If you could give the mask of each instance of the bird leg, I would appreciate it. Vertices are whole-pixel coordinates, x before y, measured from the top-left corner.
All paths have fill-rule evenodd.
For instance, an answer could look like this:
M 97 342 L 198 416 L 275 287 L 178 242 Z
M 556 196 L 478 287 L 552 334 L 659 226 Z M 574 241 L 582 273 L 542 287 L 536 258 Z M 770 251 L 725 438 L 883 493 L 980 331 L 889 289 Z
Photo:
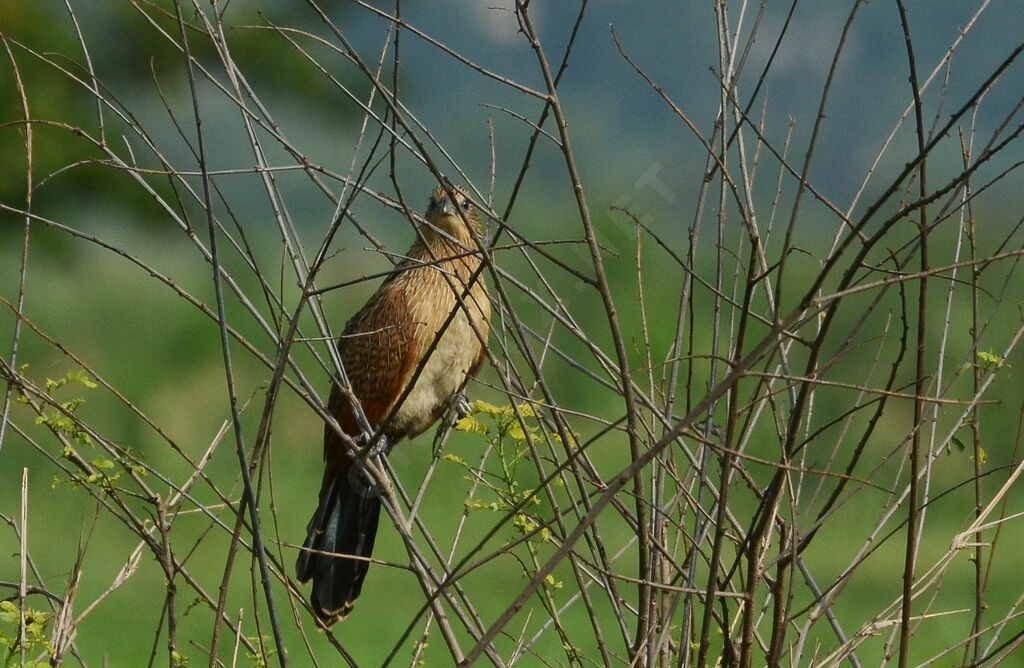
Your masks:
M 364 498 L 372 495 L 376 496 L 379 492 L 377 484 L 368 475 L 362 460 L 358 457 L 354 457 L 354 463 L 348 469 L 348 479 L 351 489 Z M 375 464 L 379 466 L 383 463 L 379 460 L 390 451 L 392 444 L 390 439 L 381 433 L 377 439 L 369 448 L 366 455 L 366 459 L 373 459 Z M 365 434 L 361 434 L 354 439 L 361 448 L 365 448 L 369 439 Z
M 457 392 L 450 395 L 446 400 L 447 409 L 451 415 L 451 425 L 455 423 L 459 420 L 468 416 L 472 413 L 472 408 L 465 394 L 461 392 Z
M 370 433 L 362 432 L 353 438 L 360 451 L 365 450 L 367 458 L 375 458 L 389 453 L 393 445 L 390 439 L 383 433 L 378 434 L 376 441 L 371 444 L 370 440 L 374 435 Z M 352 456 L 358 456 L 354 453 L 348 453 Z
M 465 394 L 461 392 L 457 392 L 450 395 L 444 402 L 445 407 L 444 416 L 441 420 L 435 433 L 433 448 L 435 457 L 439 456 L 448 437 L 457 422 L 464 417 L 471 415 L 472 409 Z
M 377 440 L 370 446 L 367 457 L 371 458 L 375 458 L 386 455 L 390 452 L 393 444 L 390 438 L 384 434 L 380 434 Z

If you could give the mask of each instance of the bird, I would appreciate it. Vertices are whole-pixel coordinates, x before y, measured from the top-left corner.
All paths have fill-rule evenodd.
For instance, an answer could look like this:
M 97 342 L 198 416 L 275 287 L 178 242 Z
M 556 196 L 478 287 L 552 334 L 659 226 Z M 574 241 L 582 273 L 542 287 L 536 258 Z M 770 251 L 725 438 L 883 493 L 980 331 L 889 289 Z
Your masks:
M 413 438 L 431 427 L 450 407 L 463 416 L 469 409 L 463 390 L 485 362 L 491 307 L 481 268 L 482 258 L 476 243 L 482 234 L 477 212 L 465 189 L 444 183 L 432 191 L 423 221 L 417 221 L 417 238 L 402 260 L 361 309 L 348 322 L 335 343 L 352 394 L 344 393 L 339 379 L 334 377 L 327 407 L 342 432 L 364 446 L 351 398 L 355 396 L 370 427 L 381 438 L 368 448 L 370 456 L 387 452 L 403 438 Z M 315 614 L 326 628 L 349 615 L 360 593 L 372 553 L 381 506 L 380 494 L 330 421 L 325 425 L 323 445 L 324 471 L 316 510 L 308 524 L 305 542 L 297 557 L 296 570 L 299 582 L 313 581 L 309 602 Z

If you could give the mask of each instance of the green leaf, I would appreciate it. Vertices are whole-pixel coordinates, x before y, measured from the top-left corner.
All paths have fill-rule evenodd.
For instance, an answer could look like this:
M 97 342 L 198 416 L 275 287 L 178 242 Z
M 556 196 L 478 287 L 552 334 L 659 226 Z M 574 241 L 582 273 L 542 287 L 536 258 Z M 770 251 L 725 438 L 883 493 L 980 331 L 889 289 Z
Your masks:
M 20 623 L 20 613 L 18 607 L 11 601 L 5 600 L 0 602 L 0 622 L 17 624 Z
M 507 432 L 510 437 L 517 442 L 522 442 L 526 440 L 526 435 L 521 425 L 517 422 L 510 424 Z
M 997 355 L 990 351 L 987 352 L 981 351 L 977 353 L 978 366 L 986 372 L 990 373 L 1006 366 L 1005 359 Z
M 492 404 L 481 400 L 474 400 L 471 404 L 471 409 L 474 414 L 484 413 L 493 417 L 502 413 L 503 409 Z
M 69 382 L 76 382 L 90 389 L 94 389 L 98 387 L 97 383 L 90 379 L 88 375 L 83 371 L 68 371 L 66 377 Z
M 459 431 L 484 435 L 488 434 L 488 426 L 477 420 L 471 415 L 467 415 L 456 422 L 455 428 Z
M 466 460 L 454 454 L 448 453 L 443 456 L 443 460 L 465 467 L 469 466 Z
M 525 418 L 536 417 L 536 415 L 532 404 L 526 403 L 522 403 L 518 405 L 519 413 Z

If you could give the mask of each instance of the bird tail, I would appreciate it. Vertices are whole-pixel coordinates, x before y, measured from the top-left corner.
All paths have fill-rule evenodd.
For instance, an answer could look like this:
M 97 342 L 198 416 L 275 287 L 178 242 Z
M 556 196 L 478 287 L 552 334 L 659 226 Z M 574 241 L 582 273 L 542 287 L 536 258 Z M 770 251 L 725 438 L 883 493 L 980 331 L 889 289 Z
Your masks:
M 307 538 L 295 564 L 299 582 L 313 581 L 310 601 L 317 616 L 328 626 L 348 615 L 360 593 L 374 543 L 381 505 L 377 491 L 351 466 L 346 466 L 323 482 L 318 508 L 307 526 Z

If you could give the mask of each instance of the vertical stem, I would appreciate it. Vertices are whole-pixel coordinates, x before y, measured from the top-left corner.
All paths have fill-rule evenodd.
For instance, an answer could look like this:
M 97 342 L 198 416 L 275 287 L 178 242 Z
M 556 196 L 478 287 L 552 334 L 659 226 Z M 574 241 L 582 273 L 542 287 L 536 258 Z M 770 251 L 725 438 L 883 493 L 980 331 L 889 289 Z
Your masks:
M 919 209 L 918 223 L 920 250 L 920 272 L 917 317 L 917 349 L 915 371 L 915 391 L 910 458 L 910 486 L 908 502 L 908 527 L 904 565 L 898 666 L 903 668 L 907 665 L 911 632 L 912 596 L 914 577 L 914 571 L 919 539 L 919 518 L 920 514 L 919 483 L 923 414 L 924 416 L 925 367 L 927 347 L 927 322 L 928 286 L 927 273 L 929 269 L 927 204 L 923 204 Z M 905 7 L 902 0 L 896 0 L 902 24 L 908 60 L 910 82 L 914 99 L 915 120 L 919 153 L 922 157 L 917 169 L 919 190 L 922 201 L 927 199 L 926 143 L 922 104 L 911 35 Z
M 969 188 L 965 185 L 964 199 L 968 208 L 968 214 L 966 222 L 972 275 L 971 285 L 972 343 L 971 356 L 975 363 L 972 368 L 973 394 L 978 397 L 982 389 L 982 370 L 977 363 L 980 350 L 979 341 L 980 337 L 979 330 L 981 324 L 979 310 L 979 285 L 981 269 L 976 263 L 977 251 L 975 228 L 969 202 L 972 194 Z M 980 529 L 975 535 L 974 571 L 975 581 L 974 618 L 971 631 L 974 664 L 978 663 L 982 654 L 981 633 L 984 610 L 984 556 L 983 533 Z M 980 408 L 977 403 L 972 408 L 970 423 L 972 434 L 974 473 L 975 516 L 980 526 L 984 506 L 983 485 L 981 466 L 982 455 L 980 422 L 981 418 Z M 968 154 L 964 153 L 965 165 L 969 162 Z
M 264 596 L 267 604 L 277 652 L 277 658 L 281 666 L 287 666 L 288 658 L 279 624 L 258 510 L 249 470 L 234 378 L 219 256 L 217 237 L 217 225 L 213 210 L 209 173 L 207 169 L 204 137 L 193 63 L 181 3 L 176 0 L 175 11 L 192 101 L 197 140 L 198 157 L 203 189 L 203 205 L 206 211 L 210 242 L 210 259 L 213 269 L 213 279 L 222 352 L 240 472 L 244 489 L 238 512 L 240 518 L 247 510 L 251 520 L 253 540 L 253 551 L 259 567 Z M 215 650 L 211 648 L 210 663 L 215 666 L 217 660 Z M 268 659 L 261 639 L 260 645 L 264 662 Z
M 636 403 L 628 356 L 609 282 L 605 273 L 601 251 L 571 146 L 568 124 L 559 100 L 553 75 L 527 9 L 527 3 L 517 0 L 516 7 L 524 31 L 538 59 L 548 92 L 548 101 L 558 129 L 562 153 L 575 195 L 598 288 L 604 307 L 616 353 L 622 397 L 624 402 L 631 459 L 637 461 L 642 454 L 637 421 Z M 645 498 L 642 469 L 638 469 L 633 473 L 632 490 L 636 510 L 638 547 L 638 620 L 634 644 L 630 651 L 631 659 L 642 665 L 650 619 L 651 584 L 649 580 L 650 568 L 650 547 L 649 504 Z
M 0 34 L 0 41 L 2 41 L 11 65 L 11 69 L 19 95 L 23 116 L 26 121 L 24 125 L 24 140 L 26 161 L 25 172 L 26 184 L 24 228 L 19 273 L 17 308 L 16 312 L 19 316 L 14 321 L 10 360 L 10 367 L 13 371 L 18 368 L 18 353 L 22 322 L 21 314 L 24 308 L 28 258 L 31 235 L 31 212 L 34 186 L 33 171 L 34 140 L 33 123 L 29 122 L 30 117 L 29 106 L 18 66 L 6 37 Z M 13 381 L 9 381 L 4 396 L 3 405 L 0 411 L 0 452 L 5 442 L 14 386 Z
M 28 514 L 27 510 L 28 496 L 28 468 L 24 466 L 21 484 L 21 506 L 19 546 L 19 633 L 20 665 L 26 665 L 26 609 L 27 587 L 27 561 L 28 547 L 27 534 Z

